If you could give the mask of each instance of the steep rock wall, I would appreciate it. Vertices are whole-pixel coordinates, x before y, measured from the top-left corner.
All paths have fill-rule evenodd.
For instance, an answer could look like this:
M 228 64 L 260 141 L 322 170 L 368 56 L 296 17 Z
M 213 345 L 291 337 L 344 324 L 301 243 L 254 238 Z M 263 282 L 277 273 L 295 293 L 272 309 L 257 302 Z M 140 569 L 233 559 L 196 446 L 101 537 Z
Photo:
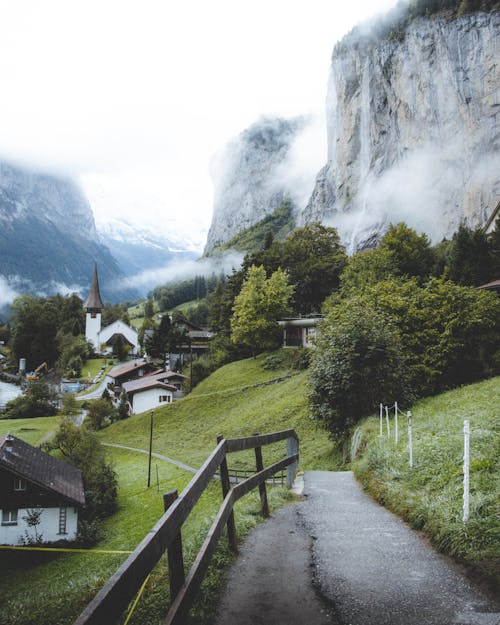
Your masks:
M 310 201 L 300 217 L 302 223 L 319 220 L 337 226 L 351 250 L 372 243 L 390 222 L 404 221 L 421 231 L 427 232 L 434 241 L 452 234 L 463 218 L 472 225 L 484 223 L 500 197 L 500 13 L 493 12 L 467 15 L 453 19 L 443 17 L 419 18 L 410 23 L 401 35 L 374 42 L 356 30 L 336 46 L 332 59 L 327 100 L 328 162 L 318 175 Z

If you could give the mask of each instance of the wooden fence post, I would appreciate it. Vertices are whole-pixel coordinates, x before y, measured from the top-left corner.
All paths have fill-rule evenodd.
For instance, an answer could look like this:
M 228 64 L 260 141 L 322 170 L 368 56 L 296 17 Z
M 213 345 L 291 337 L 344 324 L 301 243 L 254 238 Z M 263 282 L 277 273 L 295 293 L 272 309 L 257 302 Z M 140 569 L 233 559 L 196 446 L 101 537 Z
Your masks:
M 297 468 L 298 464 L 296 460 L 295 462 L 287 467 L 287 477 L 286 482 L 287 488 L 291 489 L 292 488 L 295 475 Z M 298 451 L 298 445 L 297 440 L 293 437 L 289 437 L 287 440 L 287 456 L 295 455 Z
M 266 483 L 265 480 L 259 485 L 259 490 L 261 505 L 261 510 L 264 517 L 269 517 L 269 509 L 267 497 Z M 264 469 L 262 454 L 262 447 L 256 447 L 255 449 L 256 465 L 256 469 L 258 473 Z M 254 435 L 257 436 L 258 432 Z
M 178 534 L 171 544 L 168 550 L 168 559 L 170 590 L 170 597 L 172 603 L 185 582 L 181 530 Z M 164 509 L 166 512 L 178 497 L 177 489 L 166 492 L 163 496 Z
M 227 521 L 228 539 L 231 550 L 236 553 L 238 550 L 234 516 L 234 512 L 232 509 Z M 220 472 L 222 491 L 224 500 L 230 489 L 230 482 L 226 456 L 225 454 L 220 466 Z M 217 443 L 220 443 L 224 439 L 223 435 L 217 435 Z
M 464 434 L 464 454 L 463 475 L 464 473 L 463 484 L 464 488 L 463 495 L 463 522 L 466 523 L 469 518 L 469 500 L 470 480 L 469 476 L 470 464 L 470 451 L 469 447 L 470 435 L 470 425 L 468 420 L 464 420 L 464 426 L 463 430 Z

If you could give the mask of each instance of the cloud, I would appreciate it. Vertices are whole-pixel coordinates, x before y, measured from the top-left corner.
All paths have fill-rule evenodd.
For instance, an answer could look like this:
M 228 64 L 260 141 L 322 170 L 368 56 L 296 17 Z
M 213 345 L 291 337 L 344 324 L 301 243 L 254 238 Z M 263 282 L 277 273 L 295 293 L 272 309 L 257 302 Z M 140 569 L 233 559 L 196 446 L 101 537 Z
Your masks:
M 133 288 L 144 290 L 150 289 L 158 286 L 190 279 L 198 275 L 209 276 L 215 273 L 217 275 L 222 274 L 227 275 L 234 269 L 238 269 L 241 265 L 243 258 L 243 254 L 236 252 L 230 252 L 216 258 L 204 258 L 194 261 L 180 261 L 176 260 L 156 269 L 148 270 L 127 278 L 122 279 L 116 283 L 116 289 Z
M 0 275 L 0 308 L 8 305 L 12 303 L 15 298 L 19 296 L 19 292 L 14 289 L 9 282 L 4 276 Z

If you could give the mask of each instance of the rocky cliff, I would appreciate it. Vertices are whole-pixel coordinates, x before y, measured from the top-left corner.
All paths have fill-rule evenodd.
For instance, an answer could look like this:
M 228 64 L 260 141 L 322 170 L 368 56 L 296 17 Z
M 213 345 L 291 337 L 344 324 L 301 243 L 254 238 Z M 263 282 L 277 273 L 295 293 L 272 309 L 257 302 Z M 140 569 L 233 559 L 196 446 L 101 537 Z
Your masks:
M 303 118 L 288 119 L 265 117 L 244 131 L 213 158 L 211 165 L 211 174 L 214 184 L 213 216 L 205 250 L 206 252 L 230 239 L 236 234 L 261 220 L 275 210 L 287 196 L 289 199 L 292 193 L 284 167 L 294 142 L 307 123 Z
M 14 291 L 44 294 L 49 292 L 65 290 L 86 292 L 92 275 L 94 260 L 98 263 L 104 297 L 111 300 L 132 294 L 123 288 L 115 289 L 118 280 L 123 277 L 123 273 L 107 248 L 100 243 L 96 232 L 93 214 L 89 204 L 79 189 L 71 180 L 28 170 L 4 161 L 0 161 L 0 274 Z
M 442 15 L 415 18 L 402 28 L 375 39 L 369 30 L 357 28 L 336 46 L 332 58 L 327 99 L 328 161 L 319 174 L 310 201 L 300 217 L 301 223 L 318 220 L 337 226 L 344 240 L 352 250 L 371 243 L 389 223 L 404 220 L 411 226 L 428 233 L 433 241 L 452 234 L 463 218 L 472 225 L 484 223 L 498 201 L 500 194 L 500 38 L 500 12 L 483 13 L 479 12 L 462 16 Z

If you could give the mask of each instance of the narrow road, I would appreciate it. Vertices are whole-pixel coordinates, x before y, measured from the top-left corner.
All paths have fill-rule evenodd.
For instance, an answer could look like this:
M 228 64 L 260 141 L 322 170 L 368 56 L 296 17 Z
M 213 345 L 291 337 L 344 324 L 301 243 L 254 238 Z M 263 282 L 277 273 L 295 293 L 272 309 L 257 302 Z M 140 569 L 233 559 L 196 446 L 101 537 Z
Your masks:
M 338 625 L 500 625 L 500 607 L 471 584 L 449 560 L 437 554 L 421 537 L 398 518 L 371 500 L 356 482 L 351 472 L 305 472 L 305 500 L 279 511 L 269 520 L 257 527 L 241 549 L 241 554 L 230 572 L 226 591 L 220 605 L 216 625 L 323 625 L 327 623 Z
M 193 473 L 197 473 L 198 469 L 192 467 L 182 462 L 160 454 L 153 452 L 152 455 L 154 457 L 168 462 L 178 467 L 186 470 Z M 102 442 L 101 445 L 111 447 L 142 453 L 148 455 L 150 451 L 143 449 L 135 448 L 118 444 Z

